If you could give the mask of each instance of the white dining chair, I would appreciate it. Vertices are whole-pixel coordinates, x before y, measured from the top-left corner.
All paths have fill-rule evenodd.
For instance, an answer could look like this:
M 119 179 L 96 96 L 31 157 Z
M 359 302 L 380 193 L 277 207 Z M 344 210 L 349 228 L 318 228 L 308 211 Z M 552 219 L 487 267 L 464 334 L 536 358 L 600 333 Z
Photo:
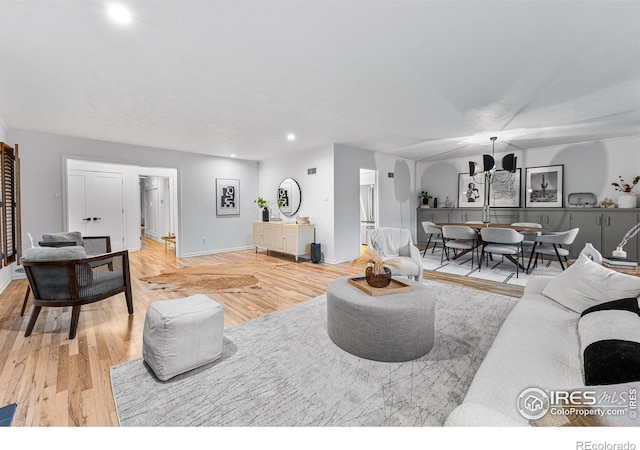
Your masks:
M 433 254 L 438 243 L 438 240 L 442 240 L 442 232 L 441 228 L 434 223 L 429 221 L 423 221 L 421 224 L 423 228 L 425 233 L 429 236 L 427 244 L 423 252 L 423 257 L 425 256 L 431 242 L 432 238 L 435 237 L 431 253 Z
M 471 268 L 473 271 L 473 264 L 474 250 L 478 248 L 477 237 L 477 232 L 470 227 L 458 225 L 444 225 L 442 228 L 442 234 L 444 241 L 443 255 L 441 257 L 441 263 L 443 262 L 445 254 L 448 261 L 449 259 L 449 254 L 448 249 L 453 249 L 456 259 L 459 255 L 457 253 L 459 249 L 465 253 L 471 251 Z
M 541 255 L 545 255 L 556 256 L 559 263 L 560 263 L 562 270 L 565 270 L 565 266 L 563 262 L 567 262 L 567 257 L 569 254 L 569 250 L 563 247 L 563 245 L 571 245 L 574 241 L 580 229 L 578 227 L 570 230 L 548 234 L 542 234 L 536 237 L 534 244 L 532 248 L 527 269 L 527 273 L 529 273 L 536 267 L 538 258 Z M 534 258 L 535 255 L 534 265 L 531 269 L 531 263 Z
M 479 270 L 481 270 L 483 260 L 486 253 L 494 255 L 496 254 L 504 256 L 516 265 L 516 277 L 519 278 L 519 271 L 522 266 L 524 271 L 524 256 L 522 244 L 524 236 L 518 232 L 509 228 L 485 227 L 480 230 L 480 234 L 482 239 L 482 246 L 481 255 L 479 261 Z M 521 261 L 518 261 L 519 257 Z

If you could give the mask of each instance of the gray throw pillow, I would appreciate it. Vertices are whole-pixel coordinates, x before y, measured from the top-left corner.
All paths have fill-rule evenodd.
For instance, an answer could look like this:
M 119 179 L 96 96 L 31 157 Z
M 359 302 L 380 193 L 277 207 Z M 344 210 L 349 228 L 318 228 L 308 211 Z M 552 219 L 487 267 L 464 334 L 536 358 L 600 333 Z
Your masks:
M 42 239 L 43 242 L 64 242 L 73 241 L 79 246 L 84 246 L 84 244 L 81 232 L 73 231 L 69 232 L 51 233 L 43 234 Z
M 72 260 L 77 260 L 86 259 L 87 257 L 84 247 L 79 246 L 71 246 L 67 247 L 34 247 L 25 250 L 22 260 L 30 261 L 49 261 Z M 92 271 L 90 265 L 86 264 L 77 264 L 75 268 L 78 285 L 82 287 L 90 284 L 92 280 Z

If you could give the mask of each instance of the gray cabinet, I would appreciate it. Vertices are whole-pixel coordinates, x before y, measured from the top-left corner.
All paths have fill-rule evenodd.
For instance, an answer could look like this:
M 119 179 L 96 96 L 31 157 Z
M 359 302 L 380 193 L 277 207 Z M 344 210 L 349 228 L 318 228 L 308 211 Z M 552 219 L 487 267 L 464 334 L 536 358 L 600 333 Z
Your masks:
M 602 224 L 603 230 L 603 237 L 601 254 L 606 257 L 611 257 L 612 253 L 616 248 L 622 239 L 628 231 L 640 222 L 639 212 L 635 211 L 624 211 L 618 210 L 606 211 L 603 214 Z M 638 261 L 638 235 L 637 235 L 627 243 L 623 248 L 627 255 L 627 259 L 631 261 Z
M 531 209 L 525 209 L 524 214 L 525 220 L 520 220 L 523 222 L 529 222 L 540 223 L 542 226 L 544 231 L 565 231 L 570 229 L 570 215 L 568 210 L 564 209 L 551 209 L 547 210 Z
M 590 209 L 592 210 L 571 211 L 571 228 L 580 228 L 572 249 L 572 256 L 577 257 L 586 243 L 590 243 L 606 257 L 610 257 L 626 233 L 638 223 L 638 212 L 618 209 L 608 211 L 599 209 Z M 627 260 L 638 261 L 638 237 L 636 236 L 625 245 L 624 249 L 627 253 Z
M 490 213 L 491 223 L 498 224 L 509 224 L 519 222 L 521 221 L 520 218 L 521 215 L 519 209 L 497 208 L 491 208 Z
M 578 210 L 570 212 L 570 228 L 578 228 L 580 229 L 571 249 L 571 257 L 576 258 L 582 250 L 586 243 L 590 243 L 598 250 L 602 253 L 602 237 L 603 231 L 602 227 L 603 219 L 603 213 L 598 209 L 593 210 Z

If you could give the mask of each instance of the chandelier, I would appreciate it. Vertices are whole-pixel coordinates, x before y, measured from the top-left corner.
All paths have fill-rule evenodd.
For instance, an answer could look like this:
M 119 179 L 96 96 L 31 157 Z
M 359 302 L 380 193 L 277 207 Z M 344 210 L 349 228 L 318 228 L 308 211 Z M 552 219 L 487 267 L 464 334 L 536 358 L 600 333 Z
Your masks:
M 479 171 L 478 165 L 474 161 L 469 161 L 469 172 L 476 183 L 485 185 L 484 194 L 484 199 L 482 217 L 482 222 L 488 225 L 490 222 L 490 209 L 489 204 L 490 186 L 492 182 L 505 182 L 510 180 L 516 171 L 516 163 L 517 157 L 512 153 L 505 155 L 501 161 L 501 169 L 497 169 L 495 159 L 495 142 L 498 137 L 490 137 L 492 144 L 492 155 L 483 155 L 483 172 Z M 477 175 L 484 175 L 484 181 L 475 179 Z
M 492 144 L 492 155 L 483 155 L 483 170 L 481 173 L 477 164 L 473 161 L 469 161 L 469 172 L 475 181 L 482 184 L 484 182 L 475 180 L 476 175 L 481 174 L 485 174 L 485 182 L 487 179 L 487 174 L 489 177 L 489 182 L 496 180 L 497 181 L 508 181 L 516 171 L 516 163 L 517 157 L 512 153 L 505 155 L 501 161 L 502 171 L 506 171 L 506 173 L 502 172 L 503 173 L 498 172 L 495 161 L 495 142 L 498 137 L 490 137 Z

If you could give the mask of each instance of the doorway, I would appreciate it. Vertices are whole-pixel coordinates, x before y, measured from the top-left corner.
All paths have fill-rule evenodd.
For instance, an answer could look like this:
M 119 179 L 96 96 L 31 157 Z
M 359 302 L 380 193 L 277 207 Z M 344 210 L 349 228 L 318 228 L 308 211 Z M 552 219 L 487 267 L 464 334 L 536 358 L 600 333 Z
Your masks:
M 378 213 L 378 201 L 376 181 L 377 171 L 368 169 L 360 169 L 360 241 L 361 245 L 367 245 L 368 241 L 368 235 L 369 231 L 377 227 Z
M 161 237 L 170 234 L 175 235 L 178 227 L 177 169 L 148 167 L 74 159 L 65 159 L 66 170 L 64 204 L 65 230 L 80 231 L 86 235 L 111 236 L 112 247 L 114 251 L 120 250 L 139 251 L 142 247 L 141 224 L 154 226 L 152 239 L 161 241 Z M 154 182 L 149 192 L 149 208 L 145 209 L 145 199 L 140 182 L 145 178 Z M 179 256 L 179 239 L 175 239 L 176 256 Z
M 175 234 L 175 228 L 173 225 L 173 204 L 170 190 L 171 182 L 169 177 L 162 176 L 140 175 L 139 179 L 141 206 L 141 226 L 143 230 L 142 236 L 156 240 L 160 240 L 164 236 L 171 236 Z

